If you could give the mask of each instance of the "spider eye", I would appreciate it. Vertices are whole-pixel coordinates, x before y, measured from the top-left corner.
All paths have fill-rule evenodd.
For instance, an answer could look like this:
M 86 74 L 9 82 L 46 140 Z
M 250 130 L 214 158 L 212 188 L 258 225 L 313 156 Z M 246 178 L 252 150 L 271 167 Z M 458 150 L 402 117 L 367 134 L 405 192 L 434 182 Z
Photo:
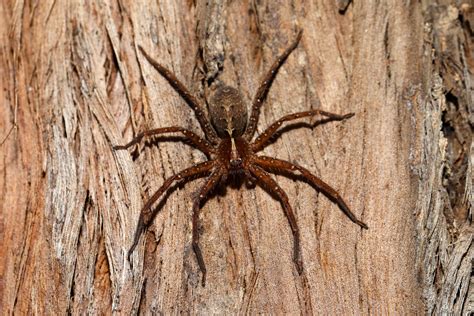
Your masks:
M 230 160 L 231 167 L 236 168 L 237 168 L 241 167 L 242 163 L 242 159 L 240 158 L 236 158 L 238 159 L 234 159 Z

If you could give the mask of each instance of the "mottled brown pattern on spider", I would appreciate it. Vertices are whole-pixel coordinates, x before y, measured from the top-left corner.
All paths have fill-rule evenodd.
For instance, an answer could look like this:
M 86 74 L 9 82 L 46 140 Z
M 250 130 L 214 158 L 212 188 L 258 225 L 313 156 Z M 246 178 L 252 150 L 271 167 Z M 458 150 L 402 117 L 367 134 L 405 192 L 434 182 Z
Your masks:
M 212 189 L 219 183 L 224 183 L 229 174 L 241 174 L 247 177 L 256 178 L 258 182 L 279 198 L 291 228 L 294 239 L 293 257 L 298 273 L 302 274 L 303 268 L 300 252 L 300 236 L 297 222 L 286 193 L 267 172 L 279 172 L 285 174 L 298 174 L 335 203 L 354 223 L 367 230 L 367 225 L 356 218 L 338 192 L 306 169 L 296 164 L 275 158 L 255 155 L 264 148 L 270 139 L 285 122 L 305 117 L 320 115 L 326 117 L 325 121 L 338 121 L 352 117 L 353 113 L 340 115 L 318 110 L 312 110 L 286 115 L 272 124 L 253 141 L 261 106 L 279 69 L 293 50 L 297 47 L 302 35 L 301 30 L 294 41 L 273 64 L 261 82 L 253 101 L 249 120 L 247 109 L 240 92 L 234 88 L 222 84 L 218 86 L 209 103 L 210 122 L 204 113 L 202 105 L 177 78 L 174 74 L 154 60 L 139 46 L 140 50 L 146 58 L 183 98 L 194 111 L 205 135 L 206 140 L 186 129 L 177 126 L 154 129 L 140 133 L 130 142 L 123 146 L 115 146 L 114 149 L 126 149 L 140 142 L 143 137 L 171 133 L 180 133 L 197 148 L 208 156 L 209 160 L 192 166 L 166 179 L 162 186 L 153 194 L 142 208 L 133 243 L 129 252 L 129 257 L 137 245 L 142 233 L 152 222 L 159 209 L 152 209 L 153 204 L 160 198 L 175 181 L 184 181 L 197 177 L 208 176 L 197 193 L 193 203 L 192 244 L 202 275 L 202 283 L 204 287 L 206 276 L 206 269 L 203 256 L 199 244 L 198 220 L 201 203 Z

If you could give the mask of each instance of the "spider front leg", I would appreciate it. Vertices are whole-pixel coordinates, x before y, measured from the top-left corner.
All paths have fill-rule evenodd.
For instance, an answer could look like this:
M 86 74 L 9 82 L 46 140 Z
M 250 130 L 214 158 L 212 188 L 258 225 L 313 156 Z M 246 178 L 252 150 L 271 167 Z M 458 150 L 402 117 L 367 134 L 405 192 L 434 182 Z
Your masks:
M 196 97 L 190 93 L 188 89 L 177 78 L 172 72 L 153 59 L 152 57 L 148 55 L 144 49 L 140 46 L 138 46 L 140 50 L 145 57 L 148 61 L 170 84 L 180 95 L 193 110 L 194 110 L 196 117 L 208 139 L 214 144 L 218 144 L 219 139 L 216 133 L 212 127 L 209 120 L 206 116 L 204 112 L 203 107 Z
M 130 147 L 138 143 L 145 137 L 158 135 L 168 133 L 174 133 L 178 132 L 183 134 L 186 140 L 190 141 L 194 146 L 209 156 L 210 154 L 215 152 L 213 146 L 206 140 L 201 138 L 191 131 L 178 126 L 169 127 L 159 128 L 143 132 L 139 134 L 128 143 L 125 145 L 119 145 L 112 147 L 116 150 L 128 149 Z
M 265 185 L 270 193 L 274 193 L 279 199 L 283 207 L 286 216 L 290 225 L 292 232 L 294 241 L 293 252 L 293 260 L 296 266 L 298 273 L 301 274 L 303 270 L 302 262 L 300 252 L 300 240 L 299 229 L 297 225 L 297 222 L 292 209 L 287 195 L 279 185 L 272 179 L 268 173 L 258 166 L 254 165 L 250 165 L 249 168 L 250 172 L 264 185 Z
M 361 228 L 368 229 L 368 227 L 365 223 L 361 221 L 352 213 L 347 205 L 337 191 L 306 169 L 298 165 L 279 159 L 263 156 L 256 156 L 254 159 L 255 163 L 268 170 L 285 171 L 294 174 L 298 171 L 300 172 L 302 177 L 308 181 L 317 188 L 317 190 L 321 192 L 332 201 L 336 203 L 339 207 L 351 221 L 360 226 Z
M 302 29 L 298 33 L 296 38 L 293 42 L 274 62 L 272 66 L 266 74 L 260 84 L 258 88 L 252 104 L 252 108 L 251 113 L 246 130 L 243 136 L 247 141 L 251 140 L 256 130 L 257 125 L 260 112 L 260 108 L 267 95 L 269 90 L 278 71 L 290 54 L 297 46 L 302 36 Z
M 211 171 L 215 164 L 215 161 L 205 161 L 189 168 L 185 169 L 178 173 L 166 179 L 162 185 L 152 196 L 146 203 L 141 210 L 139 219 L 135 233 L 133 243 L 128 253 L 128 257 L 130 262 L 130 256 L 133 252 L 137 245 L 140 237 L 143 231 L 147 229 L 152 222 L 159 210 L 159 207 L 152 210 L 152 206 L 167 190 L 173 182 L 182 180 L 186 181 L 193 177 L 198 175 L 202 176 Z
M 197 259 L 198 264 L 202 274 L 202 286 L 205 286 L 206 274 L 206 269 L 203 257 L 201 250 L 199 246 L 199 220 L 200 206 L 202 201 L 206 198 L 208 194 L 217 184 L 224 173 L 221 168 L 217 168 L 206 180 L 204 186 L 200 189 L 198 193 L 194 199 L 193 208 L 192 233 L 192 243 L 193 249 Z
M 319 114 L 324 116 L 328 118 L 325 122 L 332 121 L 339 121 L 348 118 L 352 117 L 355 113 L 350 113 L 342 115 L 332 113 L 320 110 L 312 110 L 308 111 L 300 112 L 284 116 L 271 125 L 260 135 L 257 138 L 251 145 L 252 151 L 257 152 L 264 148 L 268 141 L 274 136 L 276 132 L 283 123 L 289 121 L 304 117 L 314 116 Z

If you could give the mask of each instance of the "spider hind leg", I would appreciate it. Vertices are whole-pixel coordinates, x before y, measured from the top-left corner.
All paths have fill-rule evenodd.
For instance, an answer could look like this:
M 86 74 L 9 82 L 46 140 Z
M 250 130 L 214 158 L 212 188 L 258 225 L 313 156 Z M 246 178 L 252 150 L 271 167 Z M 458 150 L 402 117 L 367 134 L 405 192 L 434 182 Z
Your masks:
M 293 260 L 299 274 L 303 273 L 303 267 L 301 255 L 300 250 L 300 235 L 296 220 L 287 195 L 274 179 L 272 179 L 269 174 L 260 167 L 256 165 L 250 165 L 249 168 L 250 172 L 267 188 L 268 192 L 277 196 L 281 203 L 283 207 L 284 212 L 290 225 L 292 231 L 294 243 L 293 248 Z
M 338 205 L 343 212 L 350 220 L 364 229 L 368 229 L 367 225 L 356 217 L 351 211 L 346 203 L 336 190 L 314 175 L 308 170 L 296 164 L 291 163 L 287 161 L 270 157 L 262 156 L 255 157 L 255 163 L 268 171 L 270 169 L 282 172 L 287 172 L 291 174 L 296 174 L 296 170 L 300 172 L 302 178 L 306 180 L 319 191 L 325 195 L 329 199 Z
M 218 168 L 212 172 L 210 176 L 206 179 L 205 183 L 197 193 L 194 199 L 193 206 L 192 231 L 192 242 L 193 250 L 196 256 L 197 262 L 202 274 L 202 286 L 205 286 L 206 276 L 206 272 L 207 272 L 201 249 L 199 245 L 199 217 L 201 206 L 201 204 L 205 199 L 210 191 L 218 184 L 220 179 L 223 175 L 222 169 Z

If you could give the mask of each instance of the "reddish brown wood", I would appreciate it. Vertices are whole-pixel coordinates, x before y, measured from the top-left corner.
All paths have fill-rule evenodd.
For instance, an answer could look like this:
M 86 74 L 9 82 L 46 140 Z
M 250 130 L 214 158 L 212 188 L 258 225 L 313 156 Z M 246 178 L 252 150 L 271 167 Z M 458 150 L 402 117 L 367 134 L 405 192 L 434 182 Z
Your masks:
M 473 8 L 469 1 L 274 1 L 98 1 L 0 1 L 0 258 L 0 309 L 3 314 L 108 314 L 113 313 L 268 314 L 466 314 L 473 310 L 472 260 L 474 256 L 472 216 L 472 138 Z M 219 80 L 240 90 L 249 105 L 266 71 L 281 52 L 291 44 L 298 29 L 305 29 L 301 41 L 278 74 L 262 108 L 257 133 L 284 115 L 320 108 L 334 113 L 356 113 L 352 119 L 310 128 L 292 129 L 278 137 L 262 154 L 298 163 L 332 185 L 371 229 L 363 231 L 344 217 L 337 207 L 307 184 L 278 176 L 272 178 L 286 191 L 300 229 L 304 274 L 298 275 L 293 262 L 293 235 L 279 201 L 260 188 L 232 187 L 217 192 L 202 207 L 200 244 L 207 267 L 207 285 L 203 288 L 192 244 L 192 193 L 202 186 L 199 180 L 174 188 L 129 263 L 127 257 L 141 209 L 152 192 L 180 170 L 206 159 L 205 155 L 179 142 L 164 142 L 156 146 L 139 146 L 138 156 L 112 149 L 142 131 L 183 123 L 183 128 L 198 134 L 200 124 L 191 110 L 162 76 L 158 75 L 138 49 L 139 45 L 173 72 L 201 100 L 213 91 L 207 84 Z

